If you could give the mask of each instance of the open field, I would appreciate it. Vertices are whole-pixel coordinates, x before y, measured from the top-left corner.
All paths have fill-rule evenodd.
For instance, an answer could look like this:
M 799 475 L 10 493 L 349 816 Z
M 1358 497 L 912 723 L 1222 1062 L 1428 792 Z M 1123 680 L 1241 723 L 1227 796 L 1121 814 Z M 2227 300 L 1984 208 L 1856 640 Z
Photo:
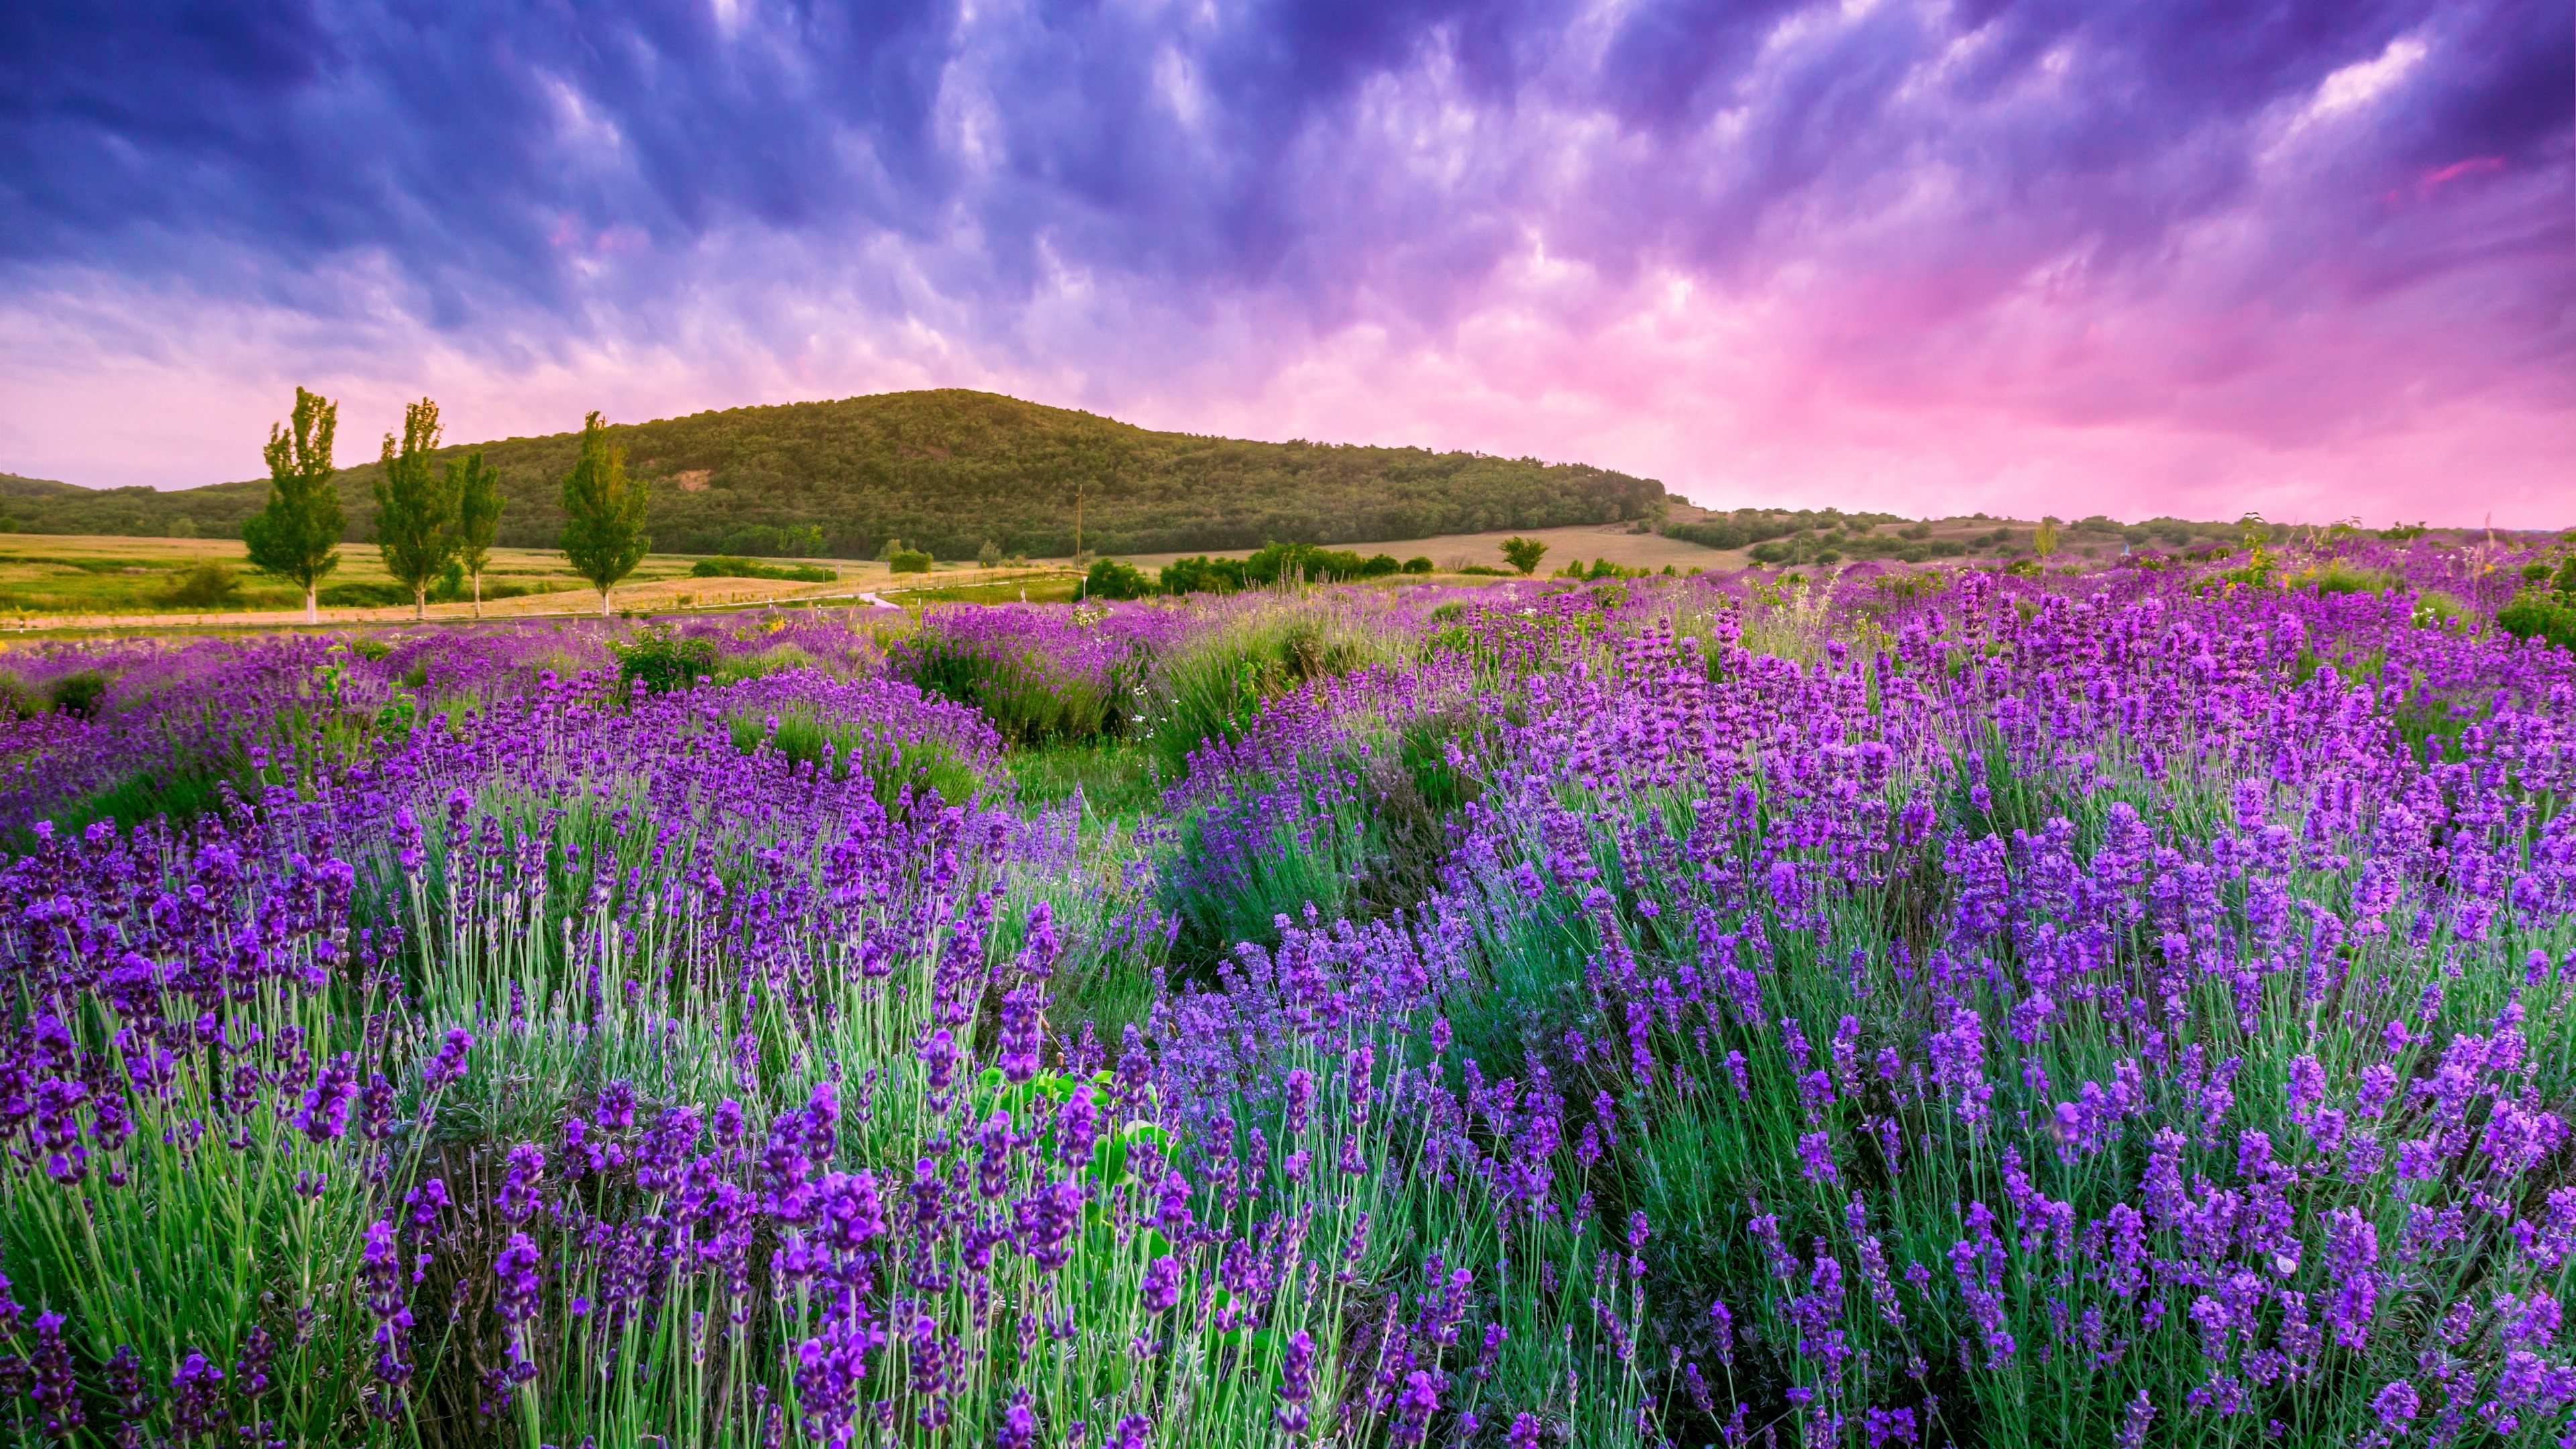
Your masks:
M 2345 1446 L 2442 1401 L 2488 1425 L 2459 1442 L 2545 1449 L 2576 1426 L 2576 1142 L 2576 552 L 2339 536 L 2214 558 L 1283 588 L 1106 605 L 1017 604 L 1020 581 L 933 574 L 918 609 L 831 608 L 6 644 L 0 681 L 0 1445 L 198 1442 L 211 1422 L 284 1443 L 486 1449 L 1099 1444 L 1135 1449 L 1660 1449 L 1689 1444 Z M 1566 557 L 1623 557 L 1593 531 L 1563 537 Z

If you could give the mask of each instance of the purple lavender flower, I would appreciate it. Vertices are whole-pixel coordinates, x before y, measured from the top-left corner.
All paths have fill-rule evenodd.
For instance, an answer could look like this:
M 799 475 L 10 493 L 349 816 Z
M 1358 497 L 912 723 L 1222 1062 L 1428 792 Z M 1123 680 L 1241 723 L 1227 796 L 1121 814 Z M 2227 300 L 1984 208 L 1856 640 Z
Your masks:
M 2387 1384 L 2372 1398 L 2372 1413 L 2383 1423 L 2402 1431 L 2410 1425 L 2420 1411 L 2421 1402 L 2418 1392 L 2410 1381 L 2402 1379 Z
M 1178 1304 L 1180 1296 L 1181 1265 L 1173 1256 L 1166 1254 L 1155 1259 L 1148 1267 L 1143 1279 L 1141 1297 L 1148 1311 L 1157 1314 L 1167 1312 Z
M 47 1436 L 68 1441 L 86 1421 L 70 1353 L 63 1336 L 64 1316 L 51 1310 L 38 1314 L 34 1327 L 36 1343 L 30 1358 L 30 1395 Z
M 1302 1328 L 1290 1336 L 1283 1354 L 1281 1384 L 1276 1392 L 1281 1404 L 1273 1411 L 1278 1428 L 1292 1438 L 1303 1433 L 1309 1422 L 1306 1401 L 1311 1396 L 1314 1361 L 1314 1347 L 1311 1334 Z
M 506 1156 L 505 1179 L 497 1195 L 497 1204 L 504 1221 L 514 1226 L 524 1225 L 536 1211 L 539 1201 L 539 1187 L 544 1171 L 544 1150 L 535 1143 L 522 1143 L 510 1149 Z

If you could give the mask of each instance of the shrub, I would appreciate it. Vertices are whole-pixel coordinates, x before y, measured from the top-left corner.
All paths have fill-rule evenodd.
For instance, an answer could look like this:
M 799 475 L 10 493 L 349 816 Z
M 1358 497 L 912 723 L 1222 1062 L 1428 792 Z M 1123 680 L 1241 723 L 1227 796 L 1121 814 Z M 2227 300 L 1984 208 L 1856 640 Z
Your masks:
M 2540 639 L 2562 648 L 2576 650 L 2576 595 L 2525 587 L 2497 615 L 2498 626 L 2517 639 Z
M 105 675 L 95 670 L 84 670 L 62 676 L 53 681 L 47 695 L 57 712 L 79 718 L 93 718 L 101 711 L 109 684 Z
M 0 670 L 0 719 L 28 719 L 44 713 L 48 704 L 43 694 L 14 672 Z
M 1539 541 L 1516 535 L 1501 543 L 1501 551 L 1506 561 L 1519 573 L 1525 576 L 1534 572 L 1548 550 L 1548 546 Z
M 1155 585 L 1138 569 L 1121 561 L 1103 558 L 1094 562 L 1085 578 L 1082 593 L 1085 598 L 1124 600 L 1140 598 L 1155 592 Z
M 1407 559 L 1401 564 L 1401 572 L 1410 575 L 1422 575 L 1434 572 L 1435 567 L 1430 557 L 1417 555 Z
M 698 561 L 691 569 L 691 576 L 698 578 L 748 578 L 820 583 L 833 581 L 838 577 L 834 570 L 815 565 L 767 565 L 741 556 L 719 555 Z
M 209 560 L 200 563 L 176 575 L 160 597 L 163 604 L 174 607 L 206 609 L 226 607 L 238 601 L 242 585 L 234 571 L 219 562 Z
M 928 551 L 905 549 L 894 549 L 888 556 L 890 571 L 895 574 L 928 574 L 934 560 Z
M 319 590 L 317 602 L 322 607 L 365 608 L 407 606 L 413 602 L 410 590 L 398 583 L 346 583 L 328 586 Z
M 618 676 L 630 691 L 640 686 L 646 693 L 661 694 L 692 688 L 702 676 L 712 676 L 716 665 L 716 648 L 712 640 L 679 638 L 666 628 L 647 628 L 630 641 L 609 644 L 618 661 Z
M 1397 573 L 1403 566 L 1392 555 L 1381 553 L 1363 560 L 1358 572 L 1360 577 L 1367 578 L 1383 577 Z
M 1312 544 L 1286 544 L 1273 542 L 1252 554 L 1243 564 L 1246 582 L 1264 584 L 1288 580 L 1319 582 L 1363 576 L 1365 563 L 1354 551 L 1328 549 Z
M 1176 595 L 1197 592 L 1235 592 L 1247 586 L 1245 561 L 1195 556 L 1176 560 L 1160 569 L 1160 582 L 1165 592 Z

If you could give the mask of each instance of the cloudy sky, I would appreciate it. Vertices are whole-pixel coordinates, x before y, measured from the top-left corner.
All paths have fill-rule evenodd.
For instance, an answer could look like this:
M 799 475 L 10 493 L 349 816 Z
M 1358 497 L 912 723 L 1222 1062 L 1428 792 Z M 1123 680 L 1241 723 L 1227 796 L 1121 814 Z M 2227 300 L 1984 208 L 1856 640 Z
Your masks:
M 186 486 L 258 473 L 258 445 L 300 381 L 343 399 L 344 456 L 397 422 L 402 398 L 435 395 L 455 440 L 565 430 L 596 406 L 617 420 L 923 386 L 974 386 L 1184 431 L 1459 447 L 1594 462 L 1656 477 L 1698 501 L 2087 514 L 2576 524 L 2576 9 L 2560 0 L 1850 0 L 1609 0 L 777 4 L 764 0 L 132 4 L 38 2 L 0 7 L 0 470 L 100 485 Z

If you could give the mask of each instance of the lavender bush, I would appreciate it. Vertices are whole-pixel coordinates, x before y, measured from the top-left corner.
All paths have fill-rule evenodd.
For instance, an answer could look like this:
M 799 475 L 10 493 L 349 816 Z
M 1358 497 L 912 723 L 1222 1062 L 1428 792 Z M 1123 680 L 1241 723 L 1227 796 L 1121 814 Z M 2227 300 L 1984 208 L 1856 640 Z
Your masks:
M 825 1445 L 2576 1444 L 2576 1143 L 2576 655 L 2493 627 L 2529 557 L 2327 538 L 2250 556 L 2007 574 L 1904 571 L 1364 592 L 682 625 L 717 661 L 693 687 L 625 688 L 612 626 L 57 650 L 8 661 L 33 686 L 85 669 L 110 681 L 94 714 L 34 713 L 0 743 L 15 844 L 0 886 L 0 1439 L 35 1444 Z M 1066 744 L 1138 758 L 1163 793 L 1142 815 L 1019 797 L 1015 771 Z

